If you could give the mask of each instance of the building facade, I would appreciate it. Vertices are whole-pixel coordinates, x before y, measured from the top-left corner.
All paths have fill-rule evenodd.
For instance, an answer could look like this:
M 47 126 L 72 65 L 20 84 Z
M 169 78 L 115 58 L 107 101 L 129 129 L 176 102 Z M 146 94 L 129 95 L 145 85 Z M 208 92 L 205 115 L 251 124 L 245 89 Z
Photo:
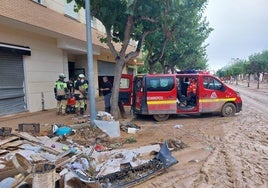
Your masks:
M 0 104 L 0 116 L 3 115 L 26 111 L 33 112 L 48 109 L 55 108 L 56 104 L 54 97 L 53 87 L 60 73 L 63 73 L 69 78 L 75 79 L 78 74 L 83 73 L 88 74 L 87 65 L 86 32 L 85 17 L 85 11 L 81 10 L 77 13 L 73 11 L 73 4 L 67 4 L 65 0 L 0 0 Z M 100 42 L 99 38 L 106 35 L 103 25 L 94 17 L 91 22 L 94 74 L 95 92 L 96 98 L 99 94 L 97 90 L 101 76 L 113 77 L 115 68 L 114 58 L 106 44 Z M 135 74 L 135 60 L 126 66 L 125 73 Z M 129 50 L 135 49 L 135 45 L 129 45 Z

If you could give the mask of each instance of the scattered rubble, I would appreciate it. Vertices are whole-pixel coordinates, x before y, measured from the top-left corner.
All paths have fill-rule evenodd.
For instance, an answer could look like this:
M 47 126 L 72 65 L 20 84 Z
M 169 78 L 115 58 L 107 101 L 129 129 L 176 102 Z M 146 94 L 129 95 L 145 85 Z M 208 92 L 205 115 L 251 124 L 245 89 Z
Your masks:
M 144 181 L 148 178 L 158 174 L 161 171 L 177 163 L 177 160 L 171 156 L 170 149 L 179 148 L 183 148 L 182 142 L 170 140 L 164 143 L 159 143 L 130 150 L 124 149 L 120 149 L 123 145 L 137 142 L 136 138 L 132 137 L 124 139 L 114 139 L 114 131 L 119 133 L 116 137 L 120 136 L 120 130 L 124 132 L 128 133 L 130 128 L 141 131 L 140 127 L 130 122 L 121 123 L 114 121 L 112 116 L 105 112 L 98 112 L 98 119 L 96 124 L 102 123 L 106 128 L 99 126 L 92 126 L 84 122 L 68 126 L 57 124 L 52 125 L 46 136 L 40 132 L 40 124 L 20 124 L 18 129 L 13 131 L 8 132 L 7 129 L 1 129 L 0 142 L 0 185 L 6 185 L 3 187 L 18 187 L 21 185 L 29 185 L 33 187 L 41 187 L 50 185 L 54 187 L 56 181 L 60 186 L 69 185 L 77 181 L 84 187 L 92 185 L 99 186 L 105 185 L 114 187 L 119 186 L 129 186 Z M 112 127 L 117 129 L 107 130 Z M 120 173 L 120 179 L 116 178 Z M 130 176 L 129 172 L 133 173 Z M 87 119 L 88 117 L 82 117 Z
M 120 129 L 125 132 L 127 133 L 134 134 L 138 131 L 141 130 L 141 127 L 132 122 L 122 122 L 120 125 Z
M 12 128 L 6 127 L 1 127 L 0 130 L 0 136 L 10 136 L 11 134 Z

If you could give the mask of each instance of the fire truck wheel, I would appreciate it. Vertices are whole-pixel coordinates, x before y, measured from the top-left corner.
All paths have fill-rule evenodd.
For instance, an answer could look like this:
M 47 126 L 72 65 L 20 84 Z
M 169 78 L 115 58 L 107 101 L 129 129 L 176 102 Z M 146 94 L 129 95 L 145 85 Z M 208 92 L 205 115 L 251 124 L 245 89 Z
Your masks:
M 161 122 L 161 121 L 165 121 L 169 118 L 169 114 L 156 114 L 154 115 L 153 116 L 153 117 L 156 121 Z
M 227 117 L 234 116 L 236 111 L 236 108 L 234 104 L 232 103 L 228 103 L 224 104 L 224 105 L 222 109 L 221 114 L 223 117 Z

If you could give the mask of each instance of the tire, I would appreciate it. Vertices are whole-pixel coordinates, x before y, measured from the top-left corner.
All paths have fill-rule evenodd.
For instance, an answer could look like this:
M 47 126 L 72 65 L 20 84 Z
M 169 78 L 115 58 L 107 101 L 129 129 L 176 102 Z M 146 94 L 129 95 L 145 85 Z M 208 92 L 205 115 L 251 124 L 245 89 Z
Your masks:
M 169 118 L 169 114 L 156 114 L 154 115 L 153 116 L 153 117 L 156 121 L 161 122 L 161 121 L 165 121 Z
M 228 103 L 224 104 L 224 105 L 222 109 L 221 114 L 223 117 L 229 117 L 234 116 L 236 112 L 236 108 L 234 104 L 232 103 Z

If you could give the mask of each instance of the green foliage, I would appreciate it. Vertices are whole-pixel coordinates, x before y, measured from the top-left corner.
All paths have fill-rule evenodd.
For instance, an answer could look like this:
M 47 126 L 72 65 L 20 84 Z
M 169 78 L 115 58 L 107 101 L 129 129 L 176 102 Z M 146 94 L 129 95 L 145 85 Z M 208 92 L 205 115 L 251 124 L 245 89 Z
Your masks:
M 137 139 L 133 137 L 128 137 L 130 138 L 126 138 L 124 142 L 124 143 L 129 144 L 138 142 L 137 141 Z
M 208 23 L 202 17 L 202 13 L 206 6 L 207 0 L 145 0 L 90 0 L 91 15 L 100 20 L 106 28 L 107 36 L 100 39 L 101 42 L 107 43 L 115 57 L 120 56 L 125 53 L 126 46 L 131 38 L 138 42 L 136 52 L 140 52 L 142 46 L 148 53 L 147 60 L 149 69 L 162 66 L 153 66 L 157 63 L 171 67 L 175 66 L 181 69 L 191 69 L 189 68 L 203 69 L 207 67 L 206 50 L 206 46 L 203 46 L 203 42 L 208 36 L 212 29 L 208 27 Z M 85 8 L 85 0 L 74 0 L 76 3 L 76 9 Z M 112 42 L 119 42 L 123 44 L 122 48 L 118 53 L 114 48 Z M 131 54 L 125 54 L 126 61 L 131 58 L 127 55 L 135 55 Z M 67 0 L 68 3 L 73 0 Z M 161 68 L 157 68 L 158 72 Z
M 253 73 L 258 73 L 256 74 L 267 72 L 268 70 L 268 50 L 266 50 L 261 53 L 257 53 L 253 55 L 249 56 L 249 60 L 251 65 L 250 66 L 251 69 Z
M 268 72 L 268 50 L 262 51 L 264 52 L 254 54 L 249 56 L 248 60 L 238 59 L 231 65 L 227 67 L 225 67 L 217 71 L 217 75 L 220 77 L 225 76 L 236 76 L 240 74 L 249 74 L 247 75 L 255 74 L 258 76 L 262 73 Z
M 163 71 L 163 67 L 159 62 L 155 63 L 150 67 L 149 64 L 148 60 L 146 58 L 148 52 L 146 51 L 144 53 L 143 51 L 143 56 L 142 60 L 143 59 L 142 61 L 144 62 L 144 65 L 138 67 L 137 72 L 139 74 L 146 74 L 150 72 L 153 73 L 163 73 L 164 69 Z
M 216 74 L 219 78 L 223 78 L 223 77 L 227 76 L 226 73 L 227 72 L 221 69 L 220 69 L 218 70 L 217 70 Z
M 245 66 L 247 62 L 247 61 L 241 59 L 237 59 L 232 63 L 233 64 L 229 66 L 224 68 L 217 71 L 216 74 L 218 77 L 235 76 L 235 77 L 245 72 Z
M 212 30 L 208 25 L 205 19 L 202 18 L 202 12 L 206 4 L 206 0 L 199 1 L 191 0 L 186 1 L 173 1 L 169 2 L 169 6 L 166 6 L 164 13 L 161 18 L 163 19 L 162 23 L 161 28 L 146 38 L 144 45 L 144 49 L 148 51 L 147 58 L 146 58 L 152 68 L 154 63 L 160 62 L 163 66 L 176 67 L 182 70 L 191 69 L 203 69 L 207 68 L 206 50 L 206 46 L 202 46 L 204 41 Z

